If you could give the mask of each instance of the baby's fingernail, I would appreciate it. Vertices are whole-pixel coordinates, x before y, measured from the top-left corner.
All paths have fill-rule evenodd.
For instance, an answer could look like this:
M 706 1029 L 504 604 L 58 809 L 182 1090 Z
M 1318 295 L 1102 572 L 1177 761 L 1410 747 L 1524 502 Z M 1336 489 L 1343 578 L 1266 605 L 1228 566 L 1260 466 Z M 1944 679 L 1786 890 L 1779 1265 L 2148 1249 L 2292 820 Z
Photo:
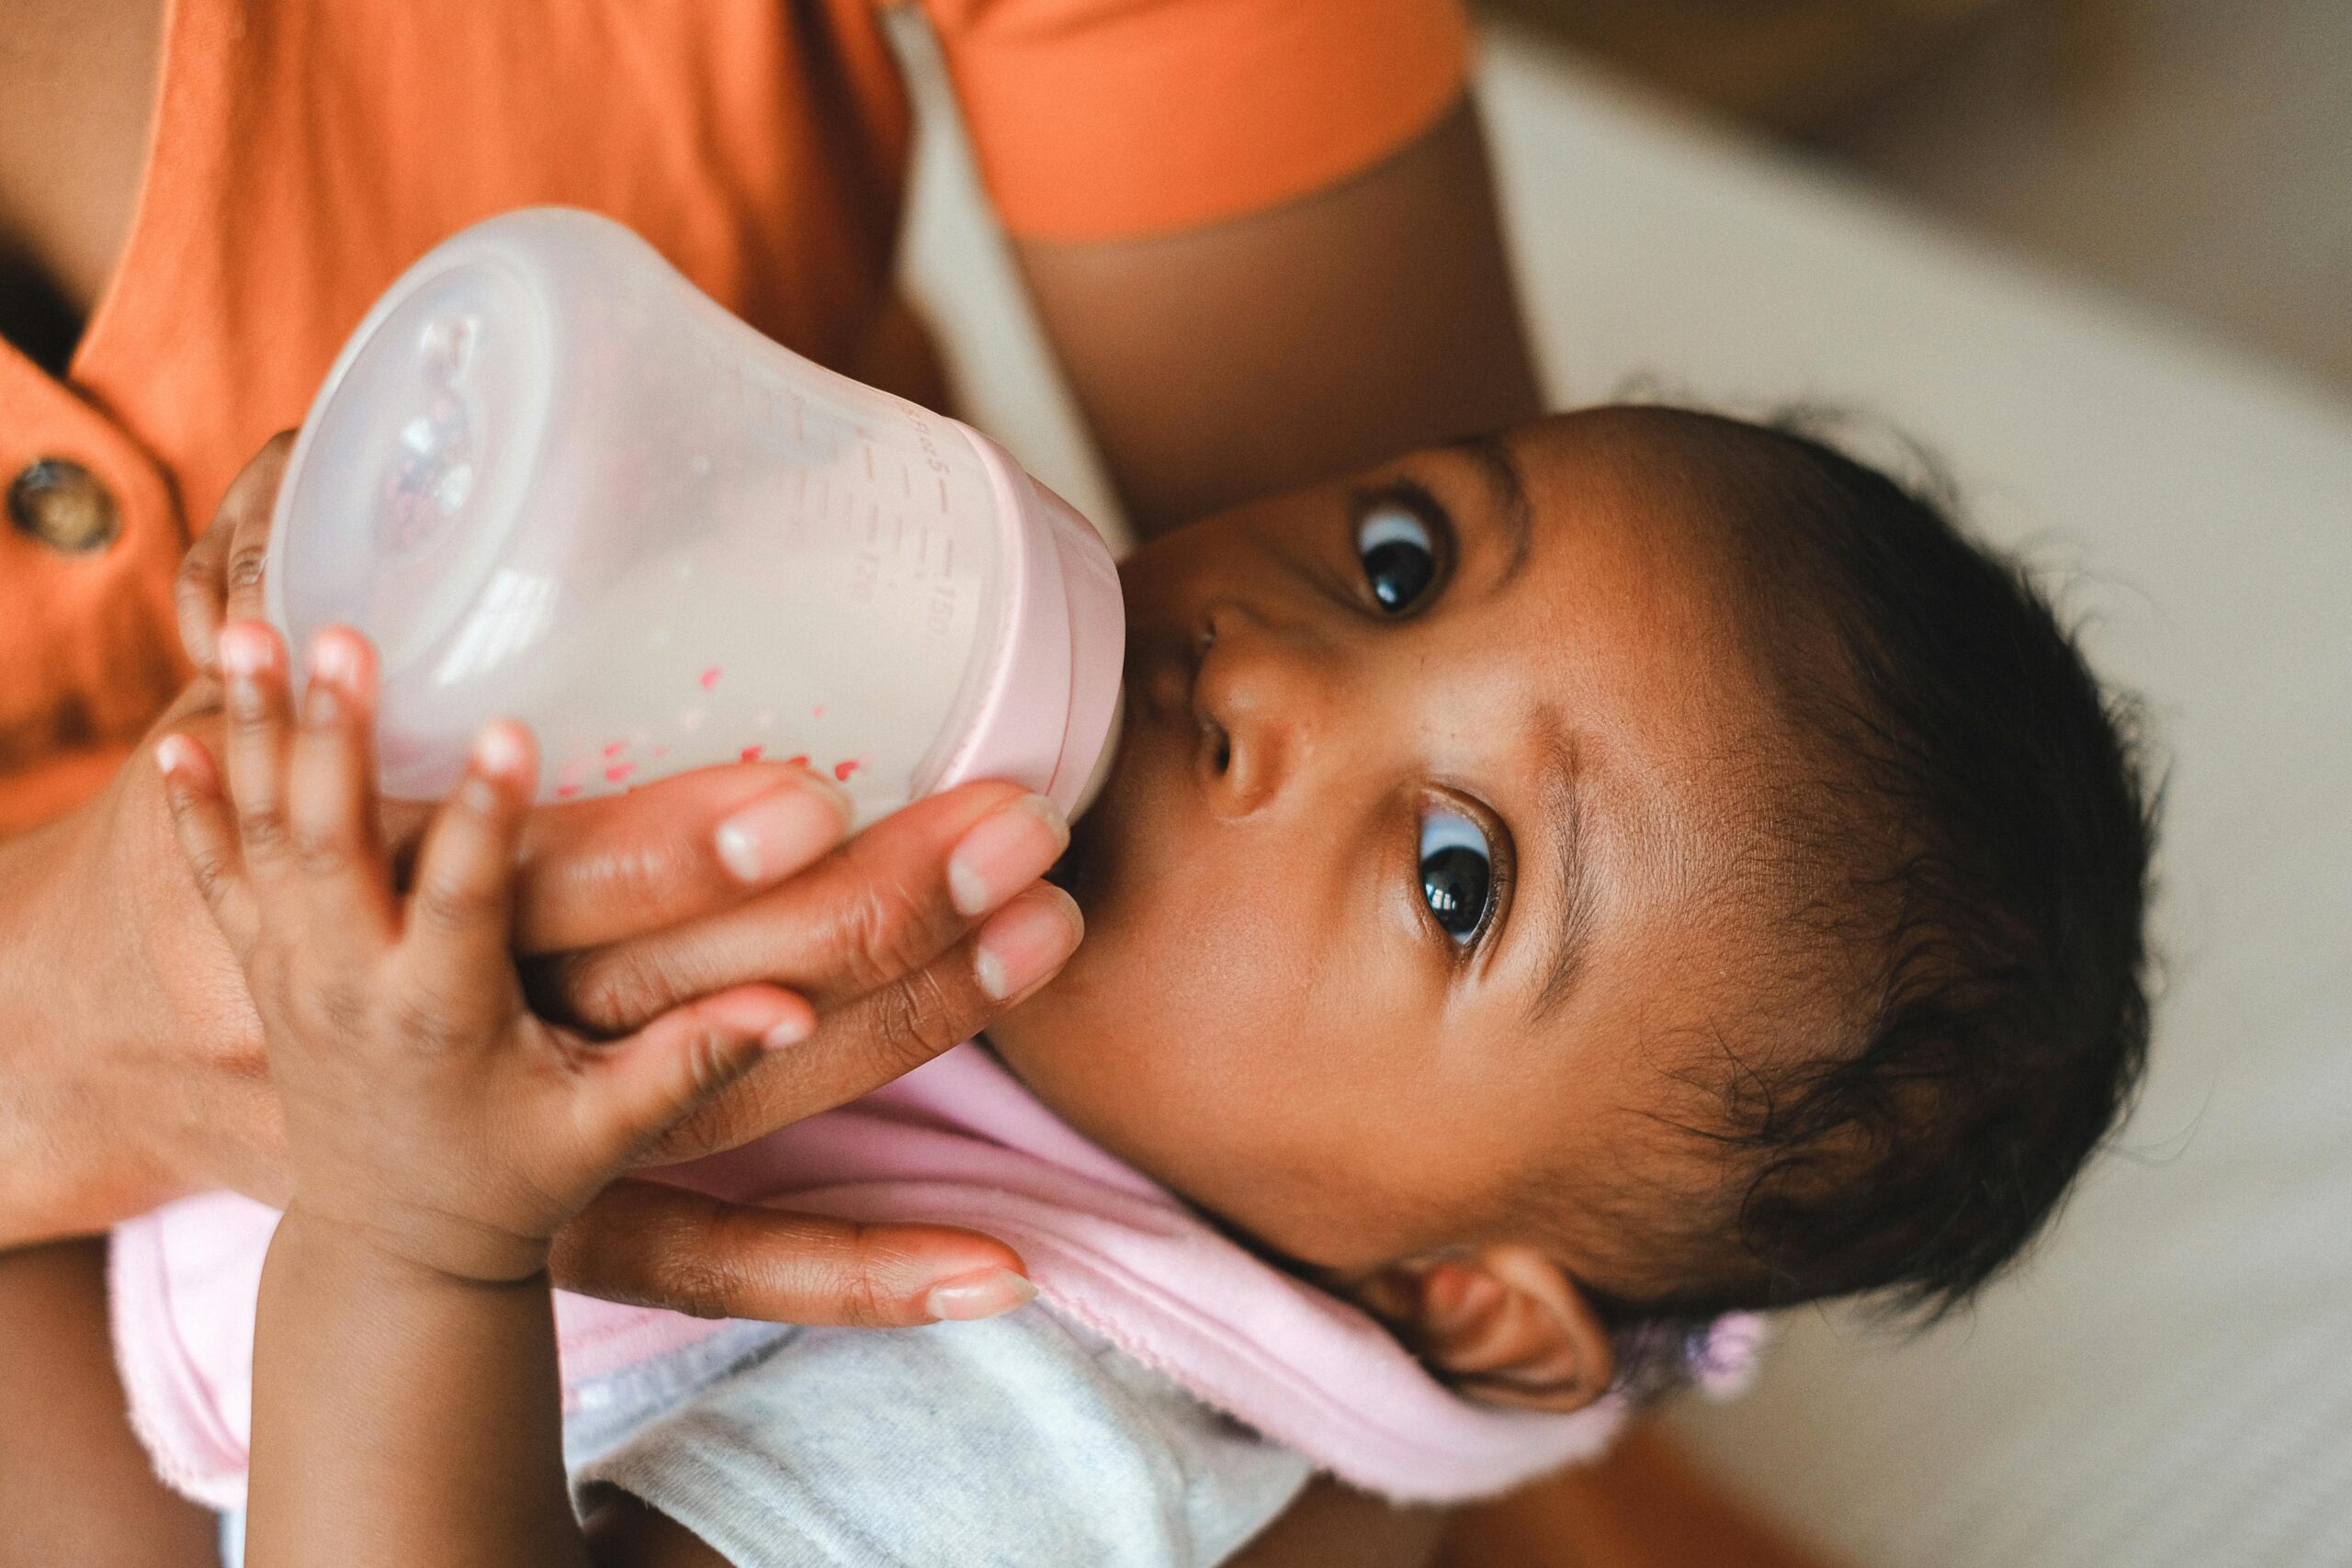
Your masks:
M 982 930 L 976 944 L 975 967 L 977 979 L 985 993 L 999 1002 L 1022 995 L 1048 977 L 1075 950 L 1083 935 L 1083 922 L 1075 904 L 1065 895 L 1023 899 L 997 914 Z
M 197 750 L 196 743 L 187 736 L 175 733 L 166 736 L 156 744 L 153 754 L 157 767 L 167 780 L 194 764 Z
M 516 727 L 507 722 L 487 726 L 476 736 L 471 750 L 472 761 L 479 772 L 491 776 L 512 776 L 527 767 L 529 748 Z
M 771 1051 L 782 1050 L 799 1043 L 808 1038 L 814 1030 L 815 1021 L 812 1012 L 797 1010 L 786 1014 L 765 1031 L 761 1037 L 762 1048 Z
M 1049 869 L 1069 843 L 1069 827 L 1060 811 L 1045 796 L 1031 794 L 1007 804 L 968 829 L 951 855 L 948 867 L 949 888 L 955 908 L 966 917 L 976 917 L 997 907 Z
M 271 638 L 264 629 L 249 623 L 234 623 L 223 628 L 217 642 L 228 706 L 239 718 L 257 718 L 265 705 L 258 685 L 258 678 L 273 660 L 274 651 Z
M 717 830 L 714 846 L 720 861 L 737 879 L 748 885 L 761 885 L 806 865 L 832 849 L 846 834 L 854 814 L 850 796 L 834 784 L 810 776 L 753 802 L 726 820 Z
M 312 638 L 309 655 L 309 667 L 313 684 L 323 681 L 349 691 L 357 685 L 361 674 L 361 655 L 354 634 L 340 628 L 329 628 Z
M 248 622 L 233 622 L 222 627 L 217 637 L 217 650 L 224 674 L 233 679 L 250 679 L 259 674 L 270 662 L 272 649 L 269 634 L 260 626 Z
M 945 1280 L 933 1287 L 924 1297 L 925 1310 L 937 1321 L 972 1321 L 998 1316 L 1020 1307 L 1037 1298 L 1038 1289 L 1030 1280 L 1011 1270 L 1001 1269 Z

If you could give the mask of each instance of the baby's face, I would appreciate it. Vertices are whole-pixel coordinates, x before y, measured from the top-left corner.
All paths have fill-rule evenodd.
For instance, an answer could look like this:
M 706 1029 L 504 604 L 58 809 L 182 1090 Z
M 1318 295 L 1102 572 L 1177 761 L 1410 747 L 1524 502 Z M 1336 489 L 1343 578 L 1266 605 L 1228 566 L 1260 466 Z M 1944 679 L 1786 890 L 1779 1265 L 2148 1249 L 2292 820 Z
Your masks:
M 1690 1055 L 1663 1043 L 1704 1040 L 1759 992 L 1766 931 L 1738 870 L 1751 830 L 1747 787 L 1774 742 L 1770 702 L 1742 651 L 1719 550 L 1639 415 L 1604 412 L 1548 421 L 1490 446 L 1431 450 L 1340 484 L 1249 505 L 1163 537 L 1126 563 L 1128 726 L 1114 777 L 1080 829 L 1067 873 L 1089 919 L 1088 939 L 1057 981 L 990 1032 L 1008 1064 L 1078 1128 L 1280 1255 L 1336 1277 L 1524 1229 L 1510 1197 L 1539 1179 L 1550 1193 L 1595 1194 L 1589 1240 L 1551 1244 L 1588 1280 L 1621 1275 L 1597 1199 L 1676 1179 L 1686 1143 L 1655 1121 L 1704 1115 L 1668 1075 Z

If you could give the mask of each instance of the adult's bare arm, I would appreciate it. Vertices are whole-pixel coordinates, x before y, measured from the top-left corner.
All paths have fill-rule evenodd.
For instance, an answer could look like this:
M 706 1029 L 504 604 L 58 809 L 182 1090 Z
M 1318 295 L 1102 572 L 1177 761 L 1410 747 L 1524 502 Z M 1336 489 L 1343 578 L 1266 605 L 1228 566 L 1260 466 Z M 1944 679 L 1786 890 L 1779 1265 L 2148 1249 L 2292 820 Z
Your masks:
M 1466 99 L 1427 133 L 1383 164 L 1338 186 L 1260 215 L 1163 237 L 1106 243 L 1023 243 L 1017 250 L 1033 298 L 1136 525 L 1147 536 L 1240 499 L 1355 469 L 1419 446 L 1519 421 L 1539 412 L 1540 400 L 1504 254 L 1486 147 L 1475 107 Z

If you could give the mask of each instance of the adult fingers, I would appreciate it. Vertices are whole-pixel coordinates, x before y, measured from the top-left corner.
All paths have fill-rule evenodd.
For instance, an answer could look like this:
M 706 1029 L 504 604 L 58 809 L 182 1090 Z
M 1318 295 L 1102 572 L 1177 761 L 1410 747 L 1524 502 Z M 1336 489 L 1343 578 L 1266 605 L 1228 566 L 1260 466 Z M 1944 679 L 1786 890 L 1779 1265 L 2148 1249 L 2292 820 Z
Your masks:
M 219 772 L 203 744 L 189 735 L 175 733 L 162 738 L 154 751 L 176 838 L 197 887 L 232 950 L 242 961 L 250 950 L 255 929 L 252 896 L 244 878 L 233 816 L 222 790 Z
M 233 804 L 246 874 L 265 899 L 271 886 L 287 875 L 289 854 L 285 801 L 285 766 L 288 740 L 288 673 L 284 645 L 266 623 L 247 620 L 224 624 L 217 640 L 223 673 L 227 723 L 223 745 L 229 794 Z
M 296 435 L 288 430 L 273 436 L 240 473 L 224 496 L 211 524 L 184 558 L 175 583 L 175 602 L 182 643 L 191 661 L 208 674 L 219 675 L 217 634 L 226 620 L 258 617 L 262 613 L 261 587 L 276 498 Z
M 1052 977 L 1080 943 L 1083 919 L 1074 901 L 1059 889 L 1040 883 L 1023 892 L 969 937 L 931 963 L 842 1007 L 820 1012 L 817 1032 L 803 1044 L 757 1061 L 738 1083 L 686 1117 L 651 1148 L 651 1158 L 683 1160 L 732 1147 L 871 1091 L 973 1035 Z
M 1048 801 L 1000 784 L 939 810 L 927 801 L 874 825 L 826 860 L 747 903 L 643 937 L 569 955 L 540 976 L 551 991 L 546 1001 L 601 1031 L 616 1031 L 688 998 L 757 979 L 792 986 L 825 1011 L 915 976 L 967 933 L 975 920 L 1000 908 L 1046 871 L 1067 843 L 1068 829 Z
M 320 631 L 311 649 L 309 682 L 288 753 L 286 811 L 294 863 L 301 877 L 312 939 L 332 950 L 374 951 L 391 939 L 394 930 L 392 895 L 375 819 L 373 728 L 375 679 L 373 652 L 362 637 L 346 627 L 331 626 Z
M 872 1224 L 741 1205 L 660 1183 L 630 1179 L 613 1185 L 557 1236 L 550 1264 L 557 1282 L 568 1290 L 707 1317 L 726 1316 L 820 1325 L 911 1326 L 948 1318 L 975 1319 L 1011 1310 L 1035 1297 L 1017 1252 L 992 1238 L 946 1226 L 907 1224 Z
M 539 808 L 526 826 L 516 938 L 522 952 L 542 953 L 592 947 L 733 907 L 834 845 L 848 829 L 847 800 L 836 785 L 788 762 L 752 762 L 700 770 L 613 796 Z

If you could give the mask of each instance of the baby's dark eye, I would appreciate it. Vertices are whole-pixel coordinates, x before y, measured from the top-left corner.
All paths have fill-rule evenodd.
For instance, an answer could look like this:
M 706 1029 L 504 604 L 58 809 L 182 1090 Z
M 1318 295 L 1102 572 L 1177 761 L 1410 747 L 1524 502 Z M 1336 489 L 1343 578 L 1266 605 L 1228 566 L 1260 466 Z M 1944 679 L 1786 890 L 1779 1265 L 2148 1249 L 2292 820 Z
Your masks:
M 1419 839 L 1419 872 L 1424 900 L 1440 927 L 1458 944 L 1467 945 L 1486 924 L 1493 900 L 1492 858 L 1486 833 L 1473 819 L 1457 812 L 1435 808 L 1422 817 Z
M 1409 509 L 1395 502 L 1382 502 L 1366 513 L 1357 526 L 1357 550 L 1372 592 L 1384 610 L 1398 615 L 1410 608 L 1436 578 L 1440 563 L 1428 525 Z

